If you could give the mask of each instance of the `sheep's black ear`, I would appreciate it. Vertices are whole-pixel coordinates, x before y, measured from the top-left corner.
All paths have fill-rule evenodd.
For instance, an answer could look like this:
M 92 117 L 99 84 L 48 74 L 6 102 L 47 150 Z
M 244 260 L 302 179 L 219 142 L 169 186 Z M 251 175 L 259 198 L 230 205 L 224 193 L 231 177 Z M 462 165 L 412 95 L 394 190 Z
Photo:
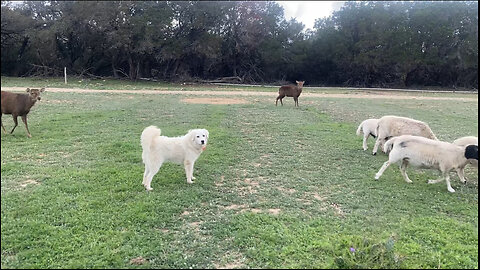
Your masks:
M 479 155 L 478 154 L 478 145 L 469 145 L 466 147 L 465 154 L 465 158 L 470 159 L 474 159 L 478 160 Z

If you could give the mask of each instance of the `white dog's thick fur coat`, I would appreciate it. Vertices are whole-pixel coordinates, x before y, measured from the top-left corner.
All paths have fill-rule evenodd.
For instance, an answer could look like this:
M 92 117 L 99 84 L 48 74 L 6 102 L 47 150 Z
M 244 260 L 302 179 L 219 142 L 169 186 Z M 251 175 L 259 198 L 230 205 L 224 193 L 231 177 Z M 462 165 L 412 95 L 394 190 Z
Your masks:
M 193 183 L 193 168 L 195 162 L 206 147 L 209 133 L 206 129 L 198 129 L 190 130 L 186 135 L 179 137 L 172 137 L 160 136 L 161 130 L 154 126 L 149 126 L 142 131 L 141 138 L 141 145 L 143 150 L 142 155 L 142 159 L 145 166 L 145 170 L 143 180 L 143 184 L 147 191 L 152 190 L 151 186 L 151 182 L 155 174 L 157 173 L 164 162 L 171 162 L 179 164 L 183 164 L 186 172 L 187 183 Z

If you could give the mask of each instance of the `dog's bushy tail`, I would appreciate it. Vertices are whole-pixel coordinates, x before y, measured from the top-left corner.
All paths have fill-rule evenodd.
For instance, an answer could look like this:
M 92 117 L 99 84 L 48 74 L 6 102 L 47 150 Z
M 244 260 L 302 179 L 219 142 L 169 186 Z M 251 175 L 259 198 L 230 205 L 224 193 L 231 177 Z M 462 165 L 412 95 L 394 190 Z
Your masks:
M 364 122 L 360 123 L 360 124 L 357 129 L 356 134 L 358 137 L 361 133 L 361 132 L 363 125 Z
M 391 138 L 385 142 L 384 146 L 383 147 L 384 153 L 388 153 L 392 150 L 397 137 L 393 137 Z
M 150 126 L 146 128 L 145 128 L 142 133 L 141 136 L 141 145 L 143 150 L 149 150 L 151 146 L 153 139 L 161 135 L 161 130 L 155 126 Z

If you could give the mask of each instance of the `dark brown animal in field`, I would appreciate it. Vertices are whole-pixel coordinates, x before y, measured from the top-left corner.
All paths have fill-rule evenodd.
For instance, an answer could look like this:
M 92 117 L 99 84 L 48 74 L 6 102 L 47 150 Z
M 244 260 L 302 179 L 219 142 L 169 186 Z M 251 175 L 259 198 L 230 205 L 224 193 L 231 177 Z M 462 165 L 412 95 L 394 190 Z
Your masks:
M 289 97 L 293 97 L 293 98 L 295 102 L 295 106 L 299 106 L 298 103 L 298 98 L 301 94 L 304 82 L 305 81 L 296 81 L 297 85 L 285 85 L 280 87 L 279 91 L 279 95 L 276 99 L 276 107 L 279 99 L 280 99 L 282 107 L 283 105 L 282 99 L 286 96 Z
M 1 108 L 0 121 L 3 114 L 12 114 L 15 125 L 10 133 L 13 133 L 18 124 L 17 119 L 18 116 L 21 116 L 26 128 L 28 138 L 31 137 L 28 127 L 27 122 L 27 115 L 32 107 L 36 102 L 36 101 L 41 99 L 39 94 L 44 91 L 46 88 L 37 89 L 33 89 L 27 88 L 26 90 L 27 94 L 14 93 L 5 91 L 1 91 Z M 7 133 L 3 125 L 3 121 L 1 121 L 1 126 L 4 132 Z

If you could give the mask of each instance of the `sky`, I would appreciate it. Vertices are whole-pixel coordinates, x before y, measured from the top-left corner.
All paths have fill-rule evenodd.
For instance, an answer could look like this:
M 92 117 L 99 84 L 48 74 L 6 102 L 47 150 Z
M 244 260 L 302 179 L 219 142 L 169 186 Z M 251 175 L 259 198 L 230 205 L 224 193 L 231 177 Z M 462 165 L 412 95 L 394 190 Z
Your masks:
M 305 29 L 309 28 L 313 30 L 315 19 L 327 17 L 332 14 L 334 10 L 339 10 L 344 3 L 344 1 L 277 1 L 284 9 L 285 18 L 288 20 L 295 17 L 297 21 L 302 23 L 305 25 Z

